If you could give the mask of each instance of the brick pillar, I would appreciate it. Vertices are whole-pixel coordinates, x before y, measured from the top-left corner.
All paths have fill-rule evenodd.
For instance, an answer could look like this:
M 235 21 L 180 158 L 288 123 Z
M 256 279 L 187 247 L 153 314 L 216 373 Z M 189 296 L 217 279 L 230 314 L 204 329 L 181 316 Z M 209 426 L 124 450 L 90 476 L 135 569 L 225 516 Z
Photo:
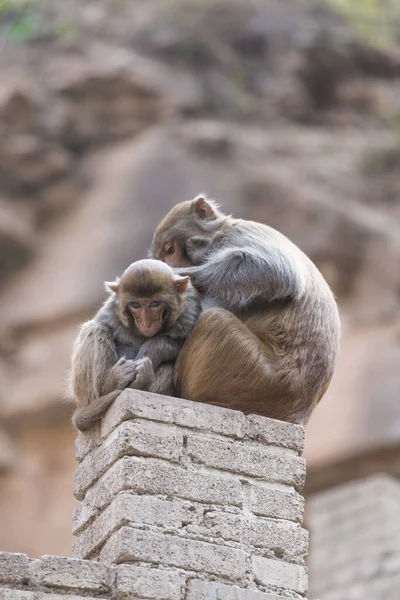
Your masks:
M 80 434 L 76 443 L 76 456 L 80 463 L 75 474 L 75 495 L 81 502 L 74 514 L 73 531 L 77 538 L 73 550 L 74 557 L 100 561 L 108 565 L 117 565 L 116 586 L 127 598 L 138 597 L 173 600 L 269 600 L 304 597 L 307 590 L 307 575 L 304 561 L 308 546 L 308 534 L 301 526 L 304 502 L 299 494 L 305 479 L 305 461 L 300 456 L 303 447 L 304 433 L 301 427 L 223 408 L 126 389 L 111 407 L 100 426 L 90 434 Z

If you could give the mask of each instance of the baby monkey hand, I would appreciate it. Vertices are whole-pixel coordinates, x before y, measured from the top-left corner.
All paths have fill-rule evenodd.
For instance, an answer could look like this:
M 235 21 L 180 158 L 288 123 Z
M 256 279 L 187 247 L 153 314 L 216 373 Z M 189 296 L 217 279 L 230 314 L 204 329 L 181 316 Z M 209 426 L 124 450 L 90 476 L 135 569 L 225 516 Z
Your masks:
M 143 390 L 147 389 L 155 380 L 155 373 L 154 369 L 153 364 L 150 358 L 146 357 L 135 361 L 132 361 L 134 365 L 135 371 L 135 375 L 133 381 L 127 386 L 132 389 Z

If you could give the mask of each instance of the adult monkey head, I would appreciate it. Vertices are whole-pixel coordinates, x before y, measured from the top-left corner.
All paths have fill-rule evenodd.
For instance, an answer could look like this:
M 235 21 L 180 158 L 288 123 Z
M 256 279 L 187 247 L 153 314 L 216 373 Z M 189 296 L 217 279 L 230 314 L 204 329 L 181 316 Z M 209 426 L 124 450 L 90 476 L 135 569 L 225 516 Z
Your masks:
M 208 199 L 202 194 L 193 199 L 176 205 L 157 227 L 154 235 L 151 252 L 153 257 L 166 263 L 172 267 L 187 267 L 198 264 L 203 259 L 206 248 L 217 230 L 227 221 L 228 217 L 218 210 L 218 205 L 213 201 Z
M 176 268 L 181 275 L 189 275 L 194 287 L 221 307 L 209 309 L 202 313 L 179 355 L 175 368 L 176 387 L 180 395 L 192 400 L 207 402 L 297 423 L 306 423 L 316 405 L 327 389 L 333 373 L 339 349 L 340 323 L 336 302 L 321 273 L 307 256 L 285 236 L 269 226 L 224 215 L 212 201 L 202 195 L 174 207 L 156 229 L 152 245 L 152 256 Z

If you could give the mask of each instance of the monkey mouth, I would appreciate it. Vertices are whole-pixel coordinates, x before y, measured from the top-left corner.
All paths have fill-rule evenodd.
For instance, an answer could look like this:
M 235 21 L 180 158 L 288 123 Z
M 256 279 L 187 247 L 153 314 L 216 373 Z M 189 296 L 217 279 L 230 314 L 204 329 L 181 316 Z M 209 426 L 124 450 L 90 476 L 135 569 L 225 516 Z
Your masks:
M 163 320 L 160 318 L 155 321 L 147 322 L 140 321 L 137 325 L 138 328 L 141 334 L 146 337 L 152 337 L 157 334 L 160 330 L 163 324 Z

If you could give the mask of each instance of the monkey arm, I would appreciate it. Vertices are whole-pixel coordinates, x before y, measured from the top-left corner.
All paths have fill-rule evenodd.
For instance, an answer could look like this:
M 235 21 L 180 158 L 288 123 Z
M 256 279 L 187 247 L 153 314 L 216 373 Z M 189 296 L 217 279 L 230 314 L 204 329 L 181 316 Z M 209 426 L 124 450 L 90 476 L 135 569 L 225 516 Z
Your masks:
M 157 369 L 161 363 L 175 360 L 185 340 L 181 338 L 174 338 L 162 335 L 158 335 L 146 341 L 141 347 L 137 355 L 136 360 L 146 357 L 150 358 L 153 364 L 154 369 Z
M 278 248 L 267 248 L 262 252 L 258 250 L 237 248 L 219 250 L 203 266 L 184 268 L 177 270 L 182 274 L 189 274 L 193 285 L 203 294 L 221 300 L 228 308 L 244 308 L 257 298 L 263 298 L 267 300 L 281 299 L 300 295 L 304 288 L 305 280 L 304 270 L 299 261 L 287 255 Z

